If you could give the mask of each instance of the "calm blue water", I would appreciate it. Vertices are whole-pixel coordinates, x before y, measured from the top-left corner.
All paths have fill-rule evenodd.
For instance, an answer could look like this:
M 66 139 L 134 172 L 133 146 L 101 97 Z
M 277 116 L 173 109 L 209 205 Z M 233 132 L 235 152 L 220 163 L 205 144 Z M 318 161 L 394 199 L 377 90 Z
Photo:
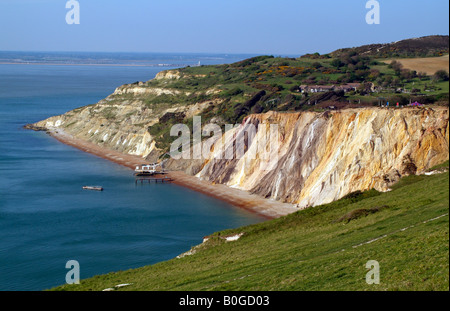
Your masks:
M 77 260 L 81 265 L 81 279 L 108 272 L 134 268 L 170 259 L 200 243 L 203 236 L 219 230 L 255 223 L 264 219 L 206 196 L 175 185 L 149 184 L 136 186 L 130 170 L 62 144 L 43 133 L 23 130 L 21 126 L 82 106 L 95 103 L 111 93 L 121 84 L 148 80 L 154 77 L 158 71 L 170 68 L 49 65 L 0 65 L 0 290 L 41 290 L 63 284 L 68 271 L 65 267 L 67 260 Z M 105 192 L 91 192 L 81 190 L 82 185 L 103 185 Z M 224 63 L 238 60 L 233 58 L 218 58 L 210 62 Z M 155 59 L 154 63 L 166 63 L 167 59 Z

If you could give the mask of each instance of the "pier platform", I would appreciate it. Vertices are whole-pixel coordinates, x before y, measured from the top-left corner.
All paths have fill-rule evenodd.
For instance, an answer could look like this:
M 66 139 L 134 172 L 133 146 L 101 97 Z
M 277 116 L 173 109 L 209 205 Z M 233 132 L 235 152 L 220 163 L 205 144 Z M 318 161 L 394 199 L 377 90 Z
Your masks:
M 135 180 L 135 184 L 138 184 L 139 182 L 142 184 L 146 182 L 150 183 L 154 182 L 155 183 L 169 183 L 173 181 L 173 178 L 171 178 L 166 176 L 164 177 L 154 177 L 140 178 L 136 178 Z

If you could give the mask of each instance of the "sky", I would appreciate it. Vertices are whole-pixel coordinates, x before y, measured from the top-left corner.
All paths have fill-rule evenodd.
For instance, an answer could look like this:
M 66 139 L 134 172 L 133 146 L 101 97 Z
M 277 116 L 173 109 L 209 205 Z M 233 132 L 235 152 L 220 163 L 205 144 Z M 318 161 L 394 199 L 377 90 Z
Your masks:
M 126 0 L 78 0 L 80 7 L 80 24 L 66 24 L 66 15 L 70 10 L 65 8 L 67 0 L 0 0 L 0 51 L 65 51 L 140 52 L 207 53 L 234 53 L 284 55 L 298 55 L 317 52 L 322 54 L 331 52 L 339 48 L 351 47 L 374 43 L 387 43 L 409 38 L 438 34 L 449 35 L 449 0 L 378 0 L 380 7 L 380 24 L 366 24 L 366 0 Z

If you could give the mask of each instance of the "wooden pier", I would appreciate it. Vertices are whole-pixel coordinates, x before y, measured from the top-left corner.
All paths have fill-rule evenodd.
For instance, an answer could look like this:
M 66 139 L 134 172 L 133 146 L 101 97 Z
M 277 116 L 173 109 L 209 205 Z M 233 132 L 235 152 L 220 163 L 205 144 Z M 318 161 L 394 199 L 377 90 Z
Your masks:
M 135 184 L 138 184 L 139 181 L 142 185 L 145 182 L 152 183 L 150 182 L 161 183 L 169 183 L 173 181 L 173 179 L 169 177 L 165 176 L 166 177 L 162 177 L 156 178 L 157 177 L 149 178 L 136 178 L 135 180 Z
M 163 175 L 168 174 L 164 171 L 151 171 L 139 170 L 135 170 L 135 174 L 134 175 L 138 177 L 152 176 L 157 175 Z

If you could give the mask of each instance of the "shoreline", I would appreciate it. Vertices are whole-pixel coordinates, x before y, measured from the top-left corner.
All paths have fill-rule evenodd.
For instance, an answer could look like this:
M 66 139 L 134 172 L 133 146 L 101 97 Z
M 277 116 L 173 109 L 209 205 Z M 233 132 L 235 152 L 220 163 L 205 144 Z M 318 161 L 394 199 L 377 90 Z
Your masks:
M 228 203 L 236 207 L 241 208 L 259 215 L 269 220 L 281 217 L 292 213 L 298 211 L 292 204 L 284 203 L 264 198 L 239 189 L 234 188 L 221 184 L 214 184 L 210 182 L 202 180 L 194 176 L 189 175 L 181 171 L 169 171 L 167 175 L 174 179 L 173 183 Z M 93 143 L 79 139 L 65 132 L 59 128 L 45 129 L 50 136 L 62 143 L 126 167 L 132 170 L 137 166 L 149 163 L 140 156 L 125 154 L 107 148 L 101 147 Z M 45 130 L 41 128 L 33 128 L 36 130 Z M 34 129 L 27 126 L 26 129 Z

